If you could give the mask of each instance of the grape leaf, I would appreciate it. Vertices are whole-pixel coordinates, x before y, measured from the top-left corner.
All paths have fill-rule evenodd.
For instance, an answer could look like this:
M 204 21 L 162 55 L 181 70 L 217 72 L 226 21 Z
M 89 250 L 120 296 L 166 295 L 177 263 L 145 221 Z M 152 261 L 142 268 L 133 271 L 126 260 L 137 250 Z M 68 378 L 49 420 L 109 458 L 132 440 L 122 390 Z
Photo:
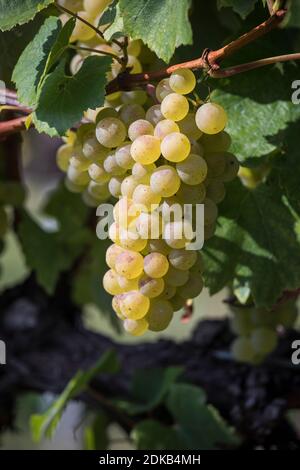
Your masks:
M 124 23 L 124 31 L 134 39 L 142 39 L 149 47 L 152 50 L 162 59 L 168 63 L 175 51 L 176 47 L 192 43 L 192 32 L 188 17 L 188 12 L 190 5 L 190 0 L 120 0 L 119 4 Z
M 59 234 L 47 233 L 36 223 L 28 216 L 24 215 L 20 224 L 19 233 L 21 243 L 28 266 L 35 272 L 39 283 L 49 294 L 53 294 L 60 273 L 70 268 L 72 264 L 82 251 L 85 245 L 86 239 L 85 233 L 76 233 L 76 236 L 70 240 L 61 240 Z
M 257 2 L 257 0 L 218 0 L 218 7 L 219 9 L 223 7 L 230 7 L 243 18 L 246 18 L 251 11 L 253 11 L 254 7 Z
M 13 73 L 12 79 L 16 85 L 19 99 L 21 103 L 27 106 L 34 106 L 36 103 L 37 92 L 38 86 L 45 70 L 49 54 L 56 40 L 58 34 L 61 29 L 61 23 L 59 19 L 55 17 L 49 17 L 41 27 L 39 31 L 34 38 L 25 49 L 19 59 Z
M 51 4 L 55 0 L 9 0 L 9 2 L 6 0 L 0 0 L 0 30 L 4 31 L 12 28 L 17 25 L 23 24 L 31 20 L 37 13 Z
M 84 432 L 84 436 L 85 450 L 103 450 L 108 448 L 109 443 L 108 426 L 110 422 L 108 417 L 102 410 L 98 410 L 96 416 L 90 424 L 85 428 Z
M 225 422 L 214 407 L 205 404 L 205 395 L 201 388 L 186 384 L 174 384 L 171 388 L 167 401 L 167 407 L 177 423 L 176 430 L 177 434 L 185 449 L 213 450 L 225 445 L 230 446 L 235 446 L 239 442 L 233 431 Z
M 56 428 L 69 401 L 83 392 L 93 378 L 101 373 L 116 373 L 119 369 L 119 362 L 114 350 L 107 350 L 100 358 L 94 366 L 86 371 L 79 370 L 73 378 L 69 382 L 61 394 L 44 414 L 36 414 L 31 416 L 31 422 L 30 422 L 33 440 L 38 443 L 45 435 L 49 438 L 53 437 Z
M 95 109 L 103 104 L 105 95 L 105 86 L 107 82 L 106 74 L 110 69 L 112 61 L 110 57 L 101 57 L 91 56 L 86 59 L 77 74 L 73 76 L 67 76 L 65 73 L 65 63 L 62 61 L 53 72 L 48 75 L 44 81 L 39 95 L 37 107 L 34 118 L 35 125 L 39 132 L 45 132 L 52 136 L 57 135 L 64 135 L 66 131 L 80 120 L 84 112 L 89 108 Z
M 300 105 L 296 106 L 291 99 L 293 91 L 291 87 L 293 81 L 299 77 L 300 67 L 295 65 L 288 65 L 281 70 L 274 66 L 266 70 L 259 70 L 240 75 L 229 80 L 221 80 L 213 84 L 217 88 L 212 94 L 212 99 L 223 105 L 228 113 L 229 120 L 227 129 L 232 138 L 232 150 L 243 165 L 250 166 L 261 164 L 261 157 L 274 151 L 279 147 L 272 138 L 291 123 L 299 119 L 300 115 Z
M 157 407 L 164 399 L 170 388 L 176 381 L 183 371 L 181 367 L 169 367 L 164 369 L 156 368 L 140 370 L 137 371 L 133 379 L 131 394 L 133 402 L 122 401 L 118 401 L 118 406 L 120 407 L 128 413 L 133 415 L 143 413 Z
M 183 450 L 182 444 L 179 439 L 176 430 L 169 426 L 164 425 L 157 421 L 151 419 L 147 419 L 138 423 L 133 429 L 130 436 L 136 446 L 138 450 L 167 450 L 171 449 L 173 450 L 177 449 L 179 450 Z
M 300 286 L 300 259 L 299 240 L 296 233 L 297 216 L 291 212 L 282 199 L 278 188 L 273 188 L 263 184 L 254 190 L 249 190 L 242 186 L 241 182 L 237 181 L 228 186 L 227 197 L 220 207 L 221 215 L 218 220 L 216 235 L 206 243 L 204 251 L 206 270 L 205 275 L 206 283 L 212 294 L 217 292 L 237 278 L 239 285 L 250 286 L 255 302 L 258 306 L 268 307 L 273 305 L 285 289 L 294 289 Z

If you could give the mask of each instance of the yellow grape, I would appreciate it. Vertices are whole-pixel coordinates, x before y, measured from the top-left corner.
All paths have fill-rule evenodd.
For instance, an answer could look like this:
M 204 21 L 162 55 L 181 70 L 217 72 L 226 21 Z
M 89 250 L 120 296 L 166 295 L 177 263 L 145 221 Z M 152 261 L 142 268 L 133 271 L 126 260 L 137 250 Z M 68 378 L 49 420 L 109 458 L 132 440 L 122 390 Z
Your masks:
M 134 141 L 139 137 L 143 135 L 153 135 L 154 133 L 154 128 L 152 124 L 148 121 L 144 119 L 140 119 L 135 121 L 129 126 L 128 133 L 128 135 L 131 141 Z
M 197 110 L 196 115 L 196 122 L 197 126 L 203 133 L 210 134 L 216 134 L 224 130 L 228 120 L 227 115 L 223 107 L 215 103 L 205 103 Z
M 155 162 L 159 158 L 160 154 L 160 140 L 153 136 L 149 135 L 142 135 L 135 140 L 132 144 L 131 149 L 131 154 L 134 160 L 139 163 L 147 165 Z
M 138 291 L 134 290 L 123 294 L 120 297 L 120 306 L 122 314 L 127 318 L 131 320 L 139 320 L 146 316 L 150 306 L 150 302 L 149 298 L 145 296 Z
M 125 177 L 121 185 L 121 193 L 123 197 L 132 198 L 134 191 L 139 184 L 139 182 L 131 175 L 126 177 Z
M 161 80 L 156 87 L 156 97 L 159 102 L 162 102 L 165 97 L 171 93 L 172 93 L 172 90 L 169 85 L 169 79 L 167 78 L 165 78 Z
M 161 253 L 155 252 L 153 252 L 149 254 L 144 258 L 144 270 L 147 275 L 153 278 L 161 278 L 165 276 L 168 271 L 169 267 L 169 263 L 167 257 Z
M 161 197 L 153 192 L 150 186 L 142 184 L 139 184 L 135 189 L 132 196 L 134 203 L 139 204 L 141 205 L 142 211 L 149 212 L 151 212 L 157 208 L 161 201 Z
M 132 279 L 138 277 L 142 273 L 144 265 L 144 261 L 143 257 L 140 253 L 134 252 L 136 251 L 125 250 L 117 256 L 115 263 L 115 268 L 117 273 L 127 278 L 128 279 Z
M 178 174 L 180 178 L 185 184 L 192 185 L 197 185 L 203 182 L 206 178 L 208 170 L 207 164 L 204 158 L 198 155 L 190 154 L 185 160 L 176 164 L 176 169 Z
M 193 239 L 194 235 L 191 224 L 186 221 L 174 221 L 176 222 L 171 222 L 165 225 L 163 233 L 163 237 L 166 242 L 171 248 L 178 249 L 184 248 L 189 242 Z
M 138 284 L 138 288 L 141 293 L 151 299 L 157 297 L 163 292 L 164 288 L 164 280 L 161 278 L 152 278 L 146 275 L 144 275 L 139 279 Z
M 172 249 L 174 250 L 171 250 L 168 256 L 169 261 L 171 265 L 175 268 L 179 270 L 188 270 L 196 263 L 197 259 L 197 252 L 192 250 L 176 249 Z
M 154 105 L 148 109 L 146 113 L 146 120 L 147 120 L 154 126 L 156 126 L 158 123 L 159 122 L 164 119 L 164 118 L 161 112 L 161 106 L 159 105 Z
M 162 140 L 161 145 L 161 152 L 164 157 L 168 160 L 172 162 L 180 162 L 186 159 L 189 154 L 191 149 L 191 145 L 189 139 L 183 134 L 179 132 L 174 132 L 169 134 Z
M 153 252 L 158 252 L 164 255 L 168 255 L 171 249 L 166 243 L 163 239 L 157 239 L 150 239 L 147 246 L 150 253 Z
M 154 132 L 154 136 L 161 140 L 169 134 L 175 132 L 180 132 L 180 129 L 178 125 L 173 121 L 169 119 L 164 119 L 160 121 L 159 121 L 155 127 Z
M 124 328 L 127 333 L 129 333 L 134 336 L 141 336 L 145 334 L 148 329 L 149 323 L 143 318 L 139 320 L 135 320 L 125 319 L 124 324 Z
M 145 117 L 145 112 L 142 106 L 138 104 L 134 103 L 130 103 L 132 104 L 123 104 L 119 110 L 119 118 L 126 126 L 130 126 L 131 123 L 139 119 L 144 119 Z
M 98 163 L 92 163 L 88 168 L 88 173 L 91 179 L 97 183 L 103 184 L 104 183 L 108 182 L 110 176 L 105 170 L 102 164 Z
M 68 168 L 69 164 L 69 162 L 73 153 L 73 146 L 68 144 L 63 144 L 65 145 L 60 146 L 58 150 L 57 151 L 56 158 L 56 162 L 58 167 L 61 171 L 66 172 Z
M 157 194 L 162 197 L 170 197 L 177 193 L 181 184 L 180 179 L 175 169 L 168 165 L 163 165 L 156 168 L 153 172 L 150 179 L 150 186 L 153 192 Z
M 117 256 L 123 252 L 124 250 L 123 248 L 116 244 L 113 244 L 107 249 L 106 254 L 106 263 L 111 269 L 115 269 L 115 264 Z
M 197 126 L 195 120 L 195 113 L 188 113 L 186 117 L 179 122 L 179 126 L 180 132 L 186 135 L 189 139 L 193 139 L 196 141 L 202 136 L 202 132 L 200 130 Z
M 103 119 L 99 121 L 96 127 L 96 136 L 98 141 L 105 147 L 110 148 L 114 148 L 120 146 L 124 141 L 126 137 L 126 128 L 124 124 L 120 119 L 113 117 L 109 117 Z
M 103 278 L 103 286 L 106 291 L 107 292 L 112 295 L 117 295 L 122 293 L 122 290 L 118 282 L 117 277 L 117 273 L 112 269 L 110 269 L 110 270 L 106 272 Z
M 166 96 L 163 100 L 161 104 L 161 112 L 165 119 L 170 119 L 174 121 L 179 121 L 185 118 L 189 111 L 189 103 L 187 99 L 183 96 L 179 94 L 175 93 L 171 93 Z
M 194 73 L 189 69 L 179 69 L 171 74 L 169 81 L 169 85 L 173 92 L 178 93 L 183 95 L 191 93 L 194 89 L 196 85 L 196 79 Z

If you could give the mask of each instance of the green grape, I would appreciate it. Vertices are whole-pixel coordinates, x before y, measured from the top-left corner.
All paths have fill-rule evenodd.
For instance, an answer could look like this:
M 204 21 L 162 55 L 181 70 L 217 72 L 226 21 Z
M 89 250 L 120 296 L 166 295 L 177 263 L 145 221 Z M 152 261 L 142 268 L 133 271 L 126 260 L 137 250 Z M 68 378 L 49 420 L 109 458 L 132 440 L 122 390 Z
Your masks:
M 106 254 L 106 263 L 111 269 L 115 269 L 115 264 L 117 256 L 123 252 L 124 252 L 124 249 L 120 246 L 116 244 L 113 244 L 107 249 Z
M 70 163 L 69 161 L 70 166 L 80 172 L 83 172 L 87 170 L 91 162 L 83 156 L 78 154 L 75 155 L 73 154 L 70 159 Z
M 132 196 L 134 203 L 142 205 L 141 206 L 143 211 L 147 212 L 151 212 L 157 208 L 161 201 L 161 197 L 153 192 L 150 186 L 142 184 L 139 184 L 135 189 Z
M 126 197 L 122 197 L 115 205 L 113 210 L 114 220 L 119 224 L 121 228 L 128 228 L 136 218 L 140 215 L 140 211 L 139 207 L 134 204 L 132 200 Z
M 161 112 L 165 119 L 170 119 L 177 122 L 185 118 L 189 111 L 189 103 L 187 99 L 183 96 L 176 93 L 171 93 L 166 96 L 163 100 L 161 104 Z
M 152 174 L 150 180 L 150 186 L 153 192 L 158 195 L 162 197 L 170 197 L 174 195 L 179 190 L 180 184 L 180 179 L 174 168 L 168 165 L 163 165 L 155 169 Z
M 162 102 L 165 97 L 172 93 L 172 89 L 170 87 L 168 78 L 165 78 L 161 80 L 156 87 L 156 97 L 159 102 Z
M 163 119 L 156 124 L 154 131 L 154 136 L 159 139 L 162 140 L 169 134 L 176 132 L 180 132 L 179 126 L 173 121 L 169 119 Z
M 106 272 L 103 278 L 103 286 L 106 292 L 107 292 L 112 295 L 117 295 L 122 293 L 122 290 L 118 283 L 117 276 L 116 272 L 112 269 L 110 269 L 110 270 Z
M 170 265 L 167 273 L 164 278 L 165 281 L 167 285 L 170 285 L 176 287 L 182 286 L 188 281 L 189 277 L 189 273 L 190 272 L 177 269 Z
M 133 251 L 129 250 L 125 250 L 117 256 L 115 263 L 115 268 L 117 273 L 127 278 L 128 279 L 132 279 L 137 277 L 141 275 L 143 270 L 144 262 L 144 258 L 140 253 Z
M 139 278 L 139 277 L 132 279 L 127 279 L 126 277 L 119 275 L 117 275 L 117 280 L 119 285 L 123 292 L 123 293 L 126 292 L 134 290 L 138 290 Z
M 204 224 L 207 225 L 211 225 L 216 221 L 218 214 L 218 209 L 216 205 L 211 199 L 207 198 L 205 198 L 203 202 L 204 204 Z
M 167 273 L 169 268 L 169 263 L 167 257 L 161 253 L 157 252 L 153 252 L 144 257 L 144 271 L 149 277 L 154 278 L 160 278 L 164 277 Z
M 95 137 L 94 135 L 93 137 L 89 137 L 85 139 L 82 146 L 82 150 L 83 156 L 89 160 L 95 161 L 96 162 L 101 161 L 105 160 L 104 159 L 107 155 L 107 149 L 99 143 Z
M 95 17 L 101 14 L 111 2 L 113 0 L 84 0 L 83 3 L 84 8 L 88 14 Z
M 120 230 L 120 234 L 119 238 L 120 240 L 120 244 L 124 249 L 131 250 L 137 252 L 143 251 L 147 244 L 147 240 L 140 238 L 138 233 L 136 229 L 132 227 L 131 226 L 128 230 L 122 229 Z
M 118 113 L 114 108 L 110 107 L 102 107 L 98 110 L 95 121 L 97 125 L 101 120 L 102 120 L 106 118 L 115 117 L 113 118 L 118 118 Z M 122 118 L 121 120 L 123 120 Z
M 58 150 L 57 151 L 56 158 L 56 162 L 59 169 L 64 172 L 67 172 L 69 166 L 69 162 L 73 153 L 73 146 L 68 144 L 63 144 L 65 145 L 60 146 Z
M 138 104 L 134 103 L 130 104 L 123 104 L 119 110 L 119 119 L 129 128 L 130 124 L 139 119 L 144 119 L 145 117 L 145 112 L 142 106 Z M 149 120 L 148 118 L 145 119 Z
M 238 310 L 237 309 L 233 309 L 233 313 L 234 313 L 233 317 L 231 319 L 230 324 L 232 332 L 239 336 L 248 336 L 251 334 L 253 327 L 252 328 L 251 315 L 247 308 L 243 308 Z
M 239 163 L 235 156 L 233 154 L 229 153 L 225 153 L 226 160 L 226 164 L 224 173 L 220 176 L 220 179 L 225 182 L 229 182 L 233 180 L 237 175 L 239 170 Z
M 161 112 L 161 106 L 159 105 L 154 105 L 148 109 L 146 113 L 146 120 L 150 122 L 153 126 L 156 126 L 158 123 L 159 122 L 164 119 L 164 118 Z
M 136 56 L 136 57 L 140 55 L 142 48 L 142 42 L 140 39 L 136 39 L 134 40 L 130 40 L 128 46 L 127 51 L 129 55 Z
M 81 193 L 85 190 L 87 183 L 86 183 L 82 185 L 81 183 L 81 185 L 77 183 L 77 184 L 68 179 L 68 177 L 67 177 L 64 182 L 66 187 L 70 192 L 75 193 Z
M 124 141 L 126 137 L 126 127 L 120 119 L 112 117 L 108 117 L 103 119 L 99 121 L 96 127 L 96 137 L 99 142 L 105 147 L 110 148 L 114 148 L 120 146 Z
M 134 191 L 139 184 L 139 182 L 131 175 L 126 177 L 125 177 L 121 185 L 121 193 L 123 197 L 132 198 Z
M 235 360 L 241 362 L 251 363 L 254 361 L 256 353 L 253 347 L 250 339 L 246 337 L 240 337 L 236 339 L 232 342 L 231 348 L 231 352 Z
M 204 264 L 202 256 L 198 251 L 197 255 L 197 259 L 196 261 L 190 269 L 191 277 L 195 277 L 197 278 L 201 276 L 203 274 L 204 270 Z
M 292 328 L 294 325 L 297 319 L 298 313 L 297 307 L 294 302 L 290 301 L 278 307 L 274 312 L 277 318 L 278 324 L 279 324 L 286 328 Z
M 264 308 L 256 308 L 251 310 L 250 317 L 252 326 L 257 327 L 265 326 L 270 327 L 276 327 L 277 323 L 277 316 L 275 312 L 271 310 L 271 311 Z
M 162 220 L 160 215 L 158 212 L 146 213 L 142 212 L 136 220 L 136 228 L 139 235 L 142 239 L 147 240 L 151 238 L 157 238 L 161 235 L 162 229 Z
M 83 22 L 81 20 L 77 19 L 70 40 L 70 42 L 81 41 L 85 41 L 91 39 L 95 35 L 95 31 L 89 26 Z M 78 13 L 79 17 L 88 22 L 89 23 L 93 24 L 95 18 L 91 15 L 85 11 L 79 11 Z
M 192 185 L 197 185 L 203 182 L 206 178 L 208 169 L 206 161 L 200 155 L 190 154 L 185 160 L 176 164 L 176 169 L 178 174 L 180 178 L 185 184 Z
M 200 277 L 196 277 L 191 274 L 187 282 L 183 286 L 178 289 L 178 295 L 182 297 L 184 299 L 191 299 L 195 298 L 202 292 L 203 288 L 203 279 Z
M 0 236 L 2 239 L 8 230 L 9 226 L 8 216 L 4 208 L 5 207 L 0 206 Z
M 140 73 L 144 70 L 142 70 L 142 66 L 138 58 L 132 55 L 128 54 L 128 60 L 127 65 L 129 69 L 130 67 L 130 73 Z M 145 99 L 141 99 L 141 98 L 138 94 L 138 98 L 136 98 L 137 94 L 133 94 L 131 97 L 130 102 L 136 102 L 139 104 L 144 104 L 146 100 Z M 124 103 L 128 102 L 125 98 Z M 141 90 L 139 90 L 139 93 L 141 93 Z M 128 92 L 126 94 L 128 97 Z
M 177 194 L 178 199 L 180 203 L 185 204 L 198 204 L 202 203 L 205 199 L 206 193 L 206 189 L 204 184 L 201 183 L 197 185 L 191 185 L 181 184 L 180 188 Z
M 175 295 L 177 290 L 176 287 L 169 285 L 165 284 L 163 292 L 160 294 L 159 298 L 160 298 L 164 300 L 168 300 L 172 299 Z
M 149 185 L 150 181 L 151 173 L 156 169 L 156 165 L 153 163 L 148 165 L 144 165 L 140 163 L 137 162 L 133 165 L 132 170 L 132 175 L 140 184 L 144 184 Z
M 158 299 L 152 301 L 146 318 L 149 324 L 149 330 L 159 332 L 157 331 L 162 331 L 166 329 L 169 325 L 173 317 L 173 309 L 171 304 L 166 300 L 162 300 Z
M 186 135 L 189 139 L 193 139 L 196 141 L 202 136 L 202 132 L 200 130 L 197 126 L 195 120 L 195 113 L 188 113 L 186 117 L 179 122 L 179 124 L 180 132 Z
M 102 201 L 103 201 L 108 198 L 110 194 L 108 188 L 106 184 L 100 184 L 93 182 L 95 181 L 90 181 L 87 188 L 88 193 L 97 200 Z
M 154 128 L 152 124 L 148 121 L 144 119 L 140 119 L 138 120 L 133 122 L 129 127 L 128 131 L 128 135 L 131 141 L 135 141 L 138 137 L 145 135 L 153 135 L 154 133 Z
M 173 92 L 178 93 L 184 95 L 191 93 L 194 89 L 196 85 L 196 79 L 194 74 L 191 70 L 187 69 L 179 69 L 171 74 L 169 81 L 169 85 Z
M 197 259 L 197 252 L 192 250 L 176 249 L 174 249 L 170 251 L 168 258 L 171 265 L 175 268 L 179 270 L 188 270 L 196 263 Z
M 126 317 L 122 314 L 120 306 L 120 304 L 118 296 L 114 296 L 112 300 L 112 307 L 117 316 L 122 320 L 126 320 Z
M 148 165 L 155 162 L 160 156 L 160 141 L 156 137 L 149 135 L 144 135 L 139 137 L 132 143 L 131 150 L 131 154 L 134 160 L 142 164 Z
M 166 256 L 168 255 L 171 249 L 166 243 L 164 240 L 160 239 L 152 239 L 148 241 L 148 245 L 147 246 L 150 253 L 154 252 L 158 252 Z
M 189 242 L 193 239 L 194 235 L 191 224 L 184 220 L 182 221 L 178 221 L 172 222 L 165 224 L 163 232 L 163 237 L 166 242 L 171 248 L 178 249 L 184 248 Z
M 89 175 L 87 171 L 80 171 L 75 168 L 71 166 L 70 165 L 67 171 L 67 179 L 73 183 L 78 186 L 86 186 L 89 182 L 90 180 Z
M 199 142 L 193 139 L 190 139 L 191 147 L 191 152 L 189 153 L 199 155 L 202 157 L 204 156 L 204 150 L 203 145 Z M 201 141 L 202 143 L 202 138 Z
M 119 167 L 124 168 L 122 169 L 128 170 L 132 169 L 133 166 L 135 162 L 131 156 L 131 143 L 124 143 L 123 145 L 117 148 L 115 155 L 116 161 Z
M 212 153 L 227 152 L 229 149 L 231 145 L 231 138 L 229 134 L 225 131 L 215 134 L 211 135 L 207 134 L 203 134 L 202 138 L 201 139 L 201 143 L 204 147 L 205 153 Z
M 147 100 L 147 95 L 144 91 L 140 90 L 133 90 L 135 91 L 123 92 L 122 95 L 122 99 L 123 103 L 128 104 L 135 104 L 144 105 Z M 137 65 L 137 61 L 139 63 L 135 57 L 135 62 Z
M 224 153 L 210 153 L 204 156 L 208 167 L 208 177 L 211 178 L 217 178 L 222 177 L 225 171 L 227 162 L 226 159 L 226 154 Z
M 115 154 L 109 154 L 105 159 L 103 163 L 103 167 L 106 172 L 111 176 L 120 176 L 124 174 L 126 170 L 118 165 Z
M 183 219 L 184 213 L 184 209 L 180 203 L 177 197 L 173 196 L 174 197 L 164 199 L 163 203 L 161 204 L 159 209 L 161 213 L 164 222 L 168 222 L 167 223 L 176 221 L 180 221 Z
M 149 323 L 143 318 L 139 320 L 135 320 L 125 319 L 124 323 L 123 323 L 125 331 L 130 334 L 134 336 L 141 336 L 145 334 L 148 329 Z
M 139 320 L 145 317 L 150 307 L 150 302 L 149 298 L 145 296 L 137 290 L 133 290 L 125 293 L 120 296 L 120 306 L 122 314 L 128 319 L 133 320 Z
M 196 113 L 196 118 L 195 116 L 197 126 L 203 133 L 208 134 L 216 134 L 224 130 L 227 123 L 227 115 L 224 109 L 219 105 L 215 103 L 207 103 L 200 106 Z
M 183 134 L 179 132 L 174 132 L 169 134 L 162 140 L 161 145 L 161 152 L 165 159 L 175 163 L 180 162 L 186 159 L 189 154 L 191 149 L 191 145 L 189 139 Z
M 121 196 L 121 186 L 123 179 L 122 177 L 118 176 L 113 176 L 109 181 L 108 185 L 108 189 L 111 195 L 116 198 L 120 198 L 118 197 Z
M 222 181 L 216 180 L 209 180 L 209 181 L 206 187 L 206 196 L 210 199 L 217 204 L 219 204 L 225 198 L 226 190 L 224 185 Z
M 184 307 L 186 303 L 186 299 L 182 298 L 177 292 L 170 300 L 172 307 L 174 312 L 176 312 L 180 310 Z
M 95 182 L 101 184 L 107 183 L 110 177 L 110 176 L 105 170 L 102 164 L 94 163 L 92 163 L 88 168 L 88 173 L 91 179 Z
M 157 297 L 163 292 L 164 288 L 164 280 L 161 278 L 157 278 L 155 279 L 150 277 L 146 275 L 143 275 L 139 280 L 138 284 L 138 288 L 141 293 L 147 297 L 151 299 Z
M 277 345 L 278 339 L 277 335 L 275 331 L 269 328 L 263 327 L 259 327 L 261 328 L 254 329 L 251 335 L 251 342 L 252 346 L 256 353 L 263 355 L 267 355 L 271 353 L 275 349 Z
M 211 238 L 215 234 L 216 228 L 216 222 L 215 222 L 211 224 L 209 224 L 204 226 L 204 239 L 205 241 Z

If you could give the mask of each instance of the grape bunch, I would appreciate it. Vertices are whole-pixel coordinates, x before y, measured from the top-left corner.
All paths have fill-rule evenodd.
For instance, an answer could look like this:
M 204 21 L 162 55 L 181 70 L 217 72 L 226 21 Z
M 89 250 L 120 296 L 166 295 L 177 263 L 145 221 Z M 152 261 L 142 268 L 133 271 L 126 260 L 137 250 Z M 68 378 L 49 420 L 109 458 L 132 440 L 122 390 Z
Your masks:
M 99 121 L 96 127 L 96 138 L 102 146 L 115 146 L 115 152 L 109 156 L 120 167 L 126 169 L 126 174 L 119 169 L 117 177 L 118 185 L 114 183 L 114 189 L 110 188 L 110 193 L 119 199 L 114 208 L 114 222 L 109 229 L 109 236 L 114 244 L 107 250 L 106 261 L 110 269 L 104 276 L 103 284 L 106 291 L 113 296 L 112 307 L 123 322 L 125 330 L 133 335 L 140 336 L 148 330 L 155 331 L 165 330 L 172 319 L 174 313 L 182 308 L 188 300 L 196 297 L 201 293 L 203 286 L 202 276 L 203 266 L 201 254 L 186 247 L 194 238 L 193 218 L 190 222 L 182 216 L 184 210 L 175 211 L 189 203 L 194 209 L 198 203 L 204 205 L 204 230 L 205 240 L 214 234 L 218 212 L 217 204 L 225 197 L 225 182 L 229 182 L 237 175 L 239 166 L 235 156 L 228 152 L 231 141 L 229 136 L 224 130 L 228 119 L 223 108 L 217 104 L 208 102 L 201 105 L 197 111 L 191 109 L 186 95 L 193 92 L 196 82 L 193 72 L 185 69 L 172 74 L 169 79 L 164 79 L 156 86 L 156 97 L 159 103 L 151 106 L 143 117 L 131 120 L 121 107 L 118 118 L 105 118 Z
M 297 319 L 298 313 L 296 305 L 293 301 L 289 301 L 273 310 L 261 309 L 246 306 L 240 307 L 232 307 L 231 330 L 237 337 L 233 342 L 231 346 L 231 351 L 234 358 L 238 361 L 253 364 L 260 364 L 268 355 L 274 351 L 278 343 L 278 331 L 282 328 L 288 329 L 293 327 Z

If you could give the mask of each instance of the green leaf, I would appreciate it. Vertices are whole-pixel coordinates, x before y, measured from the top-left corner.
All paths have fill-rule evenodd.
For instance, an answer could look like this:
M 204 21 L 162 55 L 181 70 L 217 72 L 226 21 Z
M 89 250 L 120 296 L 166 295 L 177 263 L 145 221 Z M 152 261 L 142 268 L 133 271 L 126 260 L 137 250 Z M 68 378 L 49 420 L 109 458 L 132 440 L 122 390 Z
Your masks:
M 66 49 L 69 43 L 69 40 L 71 36 L 75 26 L 76 20 L 75 18 L 70 18 L 64 25 L 60 31 L 52 48 L 50 52 L 44 72 L 44 76 L 49 72 L 52 67 L 57 61 Z
M 101 16 L 99 22 L 98 26 L 101 26 L 111 24 L 114 22 L 117 14 L 118 2 L 118 0 L 114 0 L 107 8 Z
M 170 388 L 182 373 L 182 368 L 178 367 L 169 367 L 165 369 L 156 368 L 141 370 L 137 371 L 133 379 L 131 394 L 133 401 L 131 402 L 119 401 L 117 404 L 129 414 L 140 414 L 155 408 L 163 401 Z
M 230 429 L 214 407 L 205 404 L 205 393 L 199 388 L 191 385 L 183 384 L 174 384 L 169 393 L 167 400 L 167 407 L 174 418 L 176 422 L 176 428 L 177 434 L 185 449 L 211 450 L 226 446 L 235 446 L 238 441 L 231 428 Z
M 17 25 L 23 24 L 31 20 L 37 13 L 51 4 L 54 0 L 0 0 L 0 30 L 4 31 L 12 28 Z
M 177 434 L 176 430 L 171 427 L 166 426 L 162 424 L 157 421 L 151 419 L 142 421 L 135 426 L 131 433 L 131 438 L 136 446 L 138 450 L 166 450 L 170 449 L 175 450 L 175 449 L 182 450 L 181 444 Z
M 43 75 L 51 49 L 55 43 L 58 34 L 61 29 L 61 23 L 59 19 L 55 17 L 49 17 L 41 27 L 39 31 L 23 52 L 14 70 L 12 78 L 16 85 L 20 102 L 27 106 L 35 106 L 36 102 L 38 86 Z
M 84 227 L 78 228 L 75 231 L 67 230 L 65 234 L 60 230 L 55 233 L 47 233 L 25 212 L 23 212 L 18 230 L 20 240 L 27 264 L 36 274 L 38 283 L 51 295 L 54 291 L 59 277 L 62 272 L 68 270 L 79 255 L 81 254 L 90 238 L 90 234 Z
M 30 422 L 33 441 L 38 442 L 45 436 L 49 438 L 53 437 L 55 431 L 58 424 L 61 419 L 64 410 L 69 401 L 84 391 L 94 377 L 101 373 L 115 373 L 119 368 L 119 363 L 115 351 L 111 350 L 105 352 L 93 367 L 85 372 L 80 369 L 73 378 L 69 382 L 61 394 L 44 414 L 40 415 L 33 415 Z
M 118 3 L 115 10 L 115 13 L 114 18 L 110 26 L 105 30 L 104 34 L 105 40 L 109 41 L 113 38 L 120 36 L 124 30 L 124 24 L 119 5 Z
M 86 59 L 77 74 L 73 76 L 67 76 L 65 73 L 65 65 L 62 61 L 57 68 L 50 74 L 45 79 L 39 96 L 38 103 L 34 119 L 37 129 L 41 132 L 46 132 L 50 135 L 64 135 L 66 131 L 80 120 L 84 112 L 89 108 L 95 109 L 103 104 L 105 95 L 105 86 L 107 82 L 106 74 L 110 69 L 112 61 L 110 57 L 99 57 L 91 56 Z
M 285 289 L 296 289 L 300 284 L 300 257 L 299 242 L 295 233 L 297 220 L 295 216 L 284 203 L 278 188 L 273 189 L 264 184 L 253 190 L 249 190 L 242 186 L 241 182 L 237 181 L 228 186 L 227 196 L 220 208 L 221 215 L 218 220 L 216 235 L 206 244 L 204 250 L 206 270 L 206 283 L 212 294 L 231 283 L 236 279 L 239 285 L 250 286 L 256 305 L 267 307 L 273 305 Z
M 291 99 L 292 93 L 291 84 L 299 74 L 300 67 L 295 65 L 288 65 L 281 71 L 274 66 L 265 70 L 252 71 L 229 80 L 221 80 L 214 85 L 219 89 L 212 92 L 212 99 L 223 105 L 227 112 L 229 120 L 227 129 L 232 138 L 232 145 L 231 150 L 235 153 L 242 164 L 248 166 L 256 165 L 261 163 L 261 157 L 275 151 L 279 147 L 274 141 L 274 137 L 291 123 L 299 119 L 300 115 L 300 106 L 295 106 Z
M 188 17 L 188 13 L 190 5 L 190 0 L 120 0 L 119 4 L 124 23 L 124 31 L 134 39 L 142 39 L 158 56 L 166 62 L 169 62 L 177 47 L 181 45 L 186 45 L 192 43 L 192 32 L 190 23 Z
M 97 416 L 93 419 L 92 423 L 87 426 L 84 431 L 84 435 L 85 449 L 88 450 L 104 450 L 108 448 L 109 441 L 108 432 L 109 418 L 100 410 L 97 414 Z
M 257 2 L 257 0 L 218 0 L 218 7 L 219 9 L 223 7 L 230 7 L 243 18 L 245 18 L 253 11 L 255 6 Z

